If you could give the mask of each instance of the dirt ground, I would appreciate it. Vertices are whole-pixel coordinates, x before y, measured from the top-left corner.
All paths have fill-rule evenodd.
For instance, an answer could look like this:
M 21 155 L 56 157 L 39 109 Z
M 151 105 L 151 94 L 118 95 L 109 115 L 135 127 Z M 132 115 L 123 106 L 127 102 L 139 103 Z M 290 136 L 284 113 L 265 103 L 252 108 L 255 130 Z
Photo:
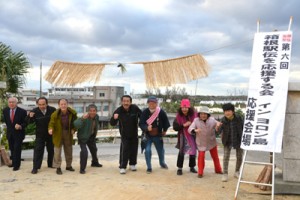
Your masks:
M 32 159 L 26 159 L 22 163 L 21 169 L 14 173 L 12 169 L 5 166 L 0 167 L 0 200 L 19 200 L 39 199 L 64 200 L 71 199 L 75 200 L 92 199 L 137 200 L 141 199 L 146 200 L 190 200 L 188 199 L 230 200 L 234 199 L 235 192 L 237 185 L 237 179 L 233 177 L 233 172 L 235 164 L 235 157 L 231 156 L 229 171 L 229 182 L 221 182 L 222 175 L 214 174 L 213 164 L 211 160 L 207 159 L 203 178 L 198 178 L 196 175 L 189 172 L 188 161 L 186 157 L 182 176 L 176 175 L 176 163 L 177 155 L 174 153 L 169 155 L 166 149 L 166 161 L 169 167 L 168 171 L 159 167 L 157 154 L 153 146 L 153 152 L 152 160 L 153 170 L 152 174 L 146 174 L 146 166 L 144 156 L 139 152 L 137 170 L 136 172 L 129 171 L 124 175 L 119 174 L 117 154 L 110 154 L 100 155 L 99 158 L 104 167 L 100 168 L 93 168 L 88 166 L 84 175 L 79 173 L 79 157 L 74 155 L 73 166 L 76 171 L 74 172 L 65 171 L 65 163 L 63 160 L 63 175 L 56 175 L 55 170 L 46 167 L 45 160 L 41 169 L 38 174 L 34 175 L 30 174 L 32 167 Z M 264 192 L 253 186 L 248 184 L 241 184 L 237 199 L 267 200 L 271 199 L 270 191 Z M 250 166 L 245 167 L 245 172 L 243 176 L 243 180 L 255 181 L 263 167 L 259 166 Z M 290 195 L 275 195 L 275 200 L 293 200 L 300 199 L 300 196 Z M 222 163 L 222 154 L 220 154 L 220 159 Z

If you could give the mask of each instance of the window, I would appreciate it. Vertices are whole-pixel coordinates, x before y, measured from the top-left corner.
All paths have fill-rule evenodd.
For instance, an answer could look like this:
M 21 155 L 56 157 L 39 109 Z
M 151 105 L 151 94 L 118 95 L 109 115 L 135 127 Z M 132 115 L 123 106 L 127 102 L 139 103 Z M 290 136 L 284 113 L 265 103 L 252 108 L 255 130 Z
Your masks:
M 101 111 L 101 105 L 96 105 L 97 109 L 97 112 Z M 86 106 L 86 112 L 88 112 L 88 106 Z
M 105 93 L 99 93 L 99 97 L 105 97 Z
M 79 113 L 83 113 L 83 107 L 73 107 L 76 112 Z
M 109 107 L 110 106 L 106 105 L 103 107 L 103 111 L 108 111 Z
M 36 97 L 27 97 L 27 101 L 36 101 Z

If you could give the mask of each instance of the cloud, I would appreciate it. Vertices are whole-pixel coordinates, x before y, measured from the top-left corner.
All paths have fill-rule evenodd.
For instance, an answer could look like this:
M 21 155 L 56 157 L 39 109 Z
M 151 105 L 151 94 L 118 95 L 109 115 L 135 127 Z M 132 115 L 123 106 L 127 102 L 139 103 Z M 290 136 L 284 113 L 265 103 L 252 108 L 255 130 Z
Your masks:
M 143 1 L 135 0 L 122 1 L 120 0 L 106 1 L 88 0 L 84 1 L 76 0 L 51 0 L 39 1 L 29 0 L 25 2 L 21 0 L 0 2 L 0 41 L 11 46 L 14 51 L 23 51 L 28 57 L 34 68 L 28 76 L 27 87 L 36 88 L 39 84 L 39 65 L 43 61 L 43 73 L 57 60 L 77 62 L 124 62 L 147 61 L 173 58 L 198 53 L 202 53 L 211 67 L 211 72 L 207 78 L 198 80 L 199 87 L 197 93 L 204 95 L 226 95 L 228 91 L 234 89 L 247 90 L 251 60 L 254 34 L 257 30 L 256 21 L 260 20 L 260 31 L 287 30 L 290 16 L 294 17 L 294 21 L 291 27 L 294 33 L 291 66 L 291 80 L 299 80 L 300 62 L 299 54 L 300 50 L 299 24 L 300 14 L 298 10 L 300 2 L 296 0 L 291 0 L 284 2 L 277 0 L 229 1 L 223 2 L 215 0 L 193 0 L 189 1 L 177 0 L 147 0 Z M 104 72 L 99 84 L 130 85 L 131 90 L 144 92 L 146 88 L 142 66 L 128 66 L 128 72 L 122 75 L 112 66 L 107 66 L 108 70 Z M 195 91 L 195 80 L 183 86 L 189 91 Z M 52 85 L 43 81 L 43 89 Z

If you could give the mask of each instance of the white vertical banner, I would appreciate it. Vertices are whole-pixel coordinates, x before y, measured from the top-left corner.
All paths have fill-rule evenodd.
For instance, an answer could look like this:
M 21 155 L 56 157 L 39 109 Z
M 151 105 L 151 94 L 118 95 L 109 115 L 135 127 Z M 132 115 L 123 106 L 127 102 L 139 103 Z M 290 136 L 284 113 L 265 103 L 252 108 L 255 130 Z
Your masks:
M 263 32 L 255 34 L 252 56 L 251 70 L 245 119 L 241 145 L 241 149 L 274 152 L 281 153 L 283 132 L 285 119 L 286 106 L 291 55 L 292 35 L 292 31 L 284 31 L 282 32 Z

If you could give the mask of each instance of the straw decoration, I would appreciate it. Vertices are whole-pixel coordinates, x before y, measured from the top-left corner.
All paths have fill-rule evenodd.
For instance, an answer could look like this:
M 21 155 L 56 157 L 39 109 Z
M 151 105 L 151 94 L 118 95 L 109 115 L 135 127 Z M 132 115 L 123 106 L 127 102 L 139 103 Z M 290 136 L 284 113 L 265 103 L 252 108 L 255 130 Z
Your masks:
M 140 62 L 135 64 L 144 64 L 144 70 L 147 88 L 156 88 L 162 86 L 170 86 L 174 84 L 182 83 L 186 83 L 189 81 L 198 79 L 204 77 L 208 76 L 209 70 L 209 66 L 205 59 L 199 54 L 194 54 L 196 55 L 192 55 L 173 59 L 165 60 L 150 62 Z
M 68 62 L 56 61 L 45 75 L 44 79 L 56 86 L 73 86 L 80 83 L 92 81 L 95 83 L 99 81 L 103 70 L 105 66 L 105 64 L 101 64 L 79 63 Z
M 156 61 L 138 62 L 128 63 L 131 64 L 143 64 L 144 68 L 145 78 L 147 88 L 157 88 L 161 86 L 170 86 L 174 84 L 183 83 L 193 80 L 208 76 L 209 70 L 208 64 L 204 58 L 198 54 L 187 56 L 178 58 Z M 84 63 L 79 63 L 56 61 L 51 67 L 45 76 L 45 80 L 57 86 L 73 86 L 80 83 L 91 81 L 98 82 L 105 66 L 106 65 L 111 65 L 111 63 L 88 64 Z

